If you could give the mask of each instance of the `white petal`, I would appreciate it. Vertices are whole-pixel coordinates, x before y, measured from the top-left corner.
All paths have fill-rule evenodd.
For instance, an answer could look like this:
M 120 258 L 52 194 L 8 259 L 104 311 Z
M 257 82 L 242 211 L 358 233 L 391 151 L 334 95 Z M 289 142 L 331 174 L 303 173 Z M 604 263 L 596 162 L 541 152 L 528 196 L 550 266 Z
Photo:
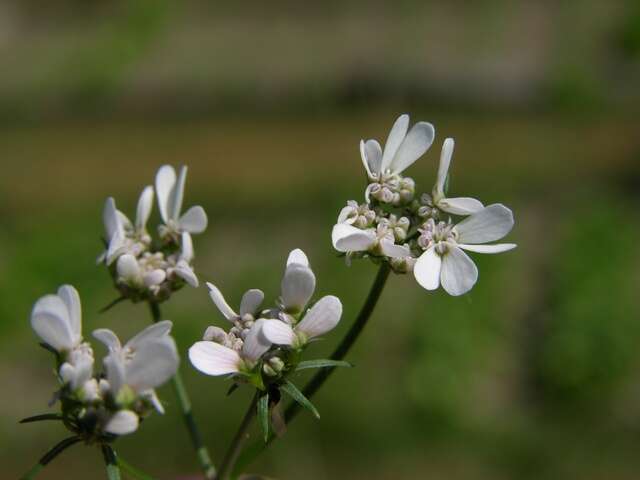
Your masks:
M 304 308 L 315 291 L 316 281 L 315 276 L 310 268 L 294 263 L 287 267 L 281 283 L 281 299 L 285 309 L 291 309 L 295 311 L 300 311 Z
M 343 207 L 340 212 L 338 216 L 337 221 L 338 224 L 346 222 L 350 224 L 354 223 L 352 218 L 349 222 L 348 215 L 353 211 L 353 207 L 349 205 Z
M 31 316 L 31 326 L 42 341 L 59 351 L 72 349 L 76 344 L 76 337 L 71 329 L 70 322 L 65 304 L 59 297 L 52 295 L 47 295 L 38 300 L 33 309 Z
M 263 333 L 267 340 L 276 345 L 292 345 L 296 337 L 294 332 L 291 326 L 284 322 L 279 320 L 266 320 L 263 325 Z
M 189 263 L 193 260 L 194 256 L 193 244 L 191 235 L 187 232 L 183 232 L 181 235 L 181 249 L 180 258 L 184 260 Z
M 454 138 L 446 138 L 442 148 L 435 189 L 434 189 L 437 196 L 444 196 L 444 188 L 450 165 L 454 148 Z
M 170 199 L 169 204 L 169 214 L 171 219 L 177 220 L 180 216 L 183 201 L 185 182 L 186 182 L 187 166 L 182 166 L 179 173 L 177 180 L 172 190 Z
M 288 257 L 287 261 L 286 266 L 288 266 L 293 263 L 299 264 L 309 268 L 309 262 L 307 257 L 305 253 L 300 249 L 296 249 L 291 251 Z
M 115 201 L 112 197 L 106 199 L 103 211 L 103 221 L 107 240 L 110 240 L 116 232 L 120 226 L 116 208 Z
M 394 244 L 391 240 L 383 240 L 379 243 L 383 254 L 391 258 L 403 258 L 411 255 L 410 249 L 407 246 Z
M 411 165 L 427 151 L 431 145 L 433 141 L 435 133 L 434 128 L 430 123 L 424 122 L 417 122 L 411 129 L 404 139 L 395 155 L 389 168 L 395 173 L 399 173 L 403 171 Z
M 105 426 L 105 430 L 110 433 L 116 435 L 124 435 L 132 433 L 138 429 L 139 421 L 137 414 L 129 410 L 120 410 L 111 417 Z
M 170 202 L 174 186 L 176 182 L 176 174 L 174 168 L 169 165 L 164 165 L 157 172 L 155 180 L 155 185 L 159 209 L 163 220 L 166 224 L 171 219 L 170 214 Z
M 208 326 L 203 336 L 203 340 L 208 341 L 214 341 L 218 343 L 223 343 L 227 337 L 226 332 L 222 328 L 215 326 Z
M 201 206 L 193 206 L 179 219 L 179 228 L 183 231 L 195 234 L 201 233 L 206 230 L 208 222 L 207 216 L 204 210 Z
M 173 325 L 170 320 L 163 320 L 147 327 L 129 340 L 124 346 L 135 351 L 143 344 L 150 341 L 154 341 L 160 339 L 169 335 Z
M 452 296 L 458 296 L 468 292 L 476 282 L 478 277 L 478 271 L 476 266 L 472 260 L 458 247 L 452 247 L 443 257 L 442 261 L 441 282 L 444 289 Z
M 113 351 L 103 359 L 103 363 L 106 370 L 108 384 L 113 395 L 116 396 L 126 381 L 126 371 L 122 352 L 118 351 Z
M 434 290 L 438 288 L 440 284 L 440 280 L 442 261 L 441 256 L 436 252 L 434 247 L 431 247 L 422 254 L 417 260 L 413 270 L 415 278 L 419 285 L 428 290 Z
M 392 128 L 386 141 L 382 158 L 380 170 L 384 172 L 390 168 L 392 160 L 406 135 L 409 123 L 409 117 L 407 114 L 403 114 L 396 120 Z
M 136 282 L 140 280 L 141 276 L 140 266 L 139 266 L 138 262 L 134 256 L 130 254 L 126 254 L 118 257 L 117 268 L 118 275 L 119 275 L 127 280 Z
M 102 343 L 111 351 L 116 351 L 121 349 L 122 347 L 120 340 L 114 332 L 110 330 L 105 328 L 93 330 L 92 336 L 96 339 Z
M 458 244 L 459 248 L 469 251 L 478 253 L 493 254 L 505 252 L 516 248 L 516 244 L 508 243 L 502 244 L 477 245 L 467 244 Z
M 514 224 L 513 215 L 510 209 L 501 204 L 493 204 L 476 213 L 471 215 L 455 226 L 455 228 L 459 234 L 458 243 L 471 244 L 477 244 L 490 242 L 498 240 L 504 237 L 512 228 Z
M 106 254 L 106 262 L 109 267 L 119 256 L 123 254 L 127 251 L 127 247 L 125 234 L 123 229 L 119 229 L 111 238 L 109 244 Z
M 484 208 L 484 205 L 477 199 L 466 197 L 458 197 L 454 198 L 443 198 L 437 202 L 437 206 L 444 211 L 454 215 L 469 215 L 478 212 Z
M 339 299 L 334 296 L 325 296 L 315 303 L 311 309 L 310 308 L 300 323 L 296 326 L 296 330 L 305 334 L 309 339 L 320 336 L 333 329 L 339 323 L 342 313 L 342 305 Z
M 263 332 L 263 326 L 266 320 L 262 319 L 258 319 L 253 325 L 246 336 L 242 349 L 242 357 L 254 362 L 258 360 L 264 353 L 268 351 L 272 344 L 265 336 Z
M 241 361 L 240 355 L 234 350 L 214 342 L 206 341 L 198 341 L 189 350 L 189 358 L 193 366 L 198 370 L 208 375 L 224 375 L 238 372 Z
M 67 309 L 70 322 L 70 327 L 78 343 L 80 341 L 82 334 L 81 332 L 82 328 L 82 316 L 81 303 L 78 291 L 72 285 L 63 285 L 58 290 L 57 294 L 65 304 Z
M 187 282 L 191 287 L 197 288 L 199 284 L 198 279 L 193 270 L 184 260 L 180 260 L 176 266 L 174 272 L 179 276 Z
M 143 342 L 139 345 L 133 358 L 126 366 L 126 383 L 138 392 L 158 387 L 164 383 L 176 373 L 179 363 L 179 359 L 175 343 L 171 337 L 167 336 L 161 338 Z
M 237 313 L 229 306 L 221 292 L 216 286 L 211 283 L 207 282 L 206 284 L 209 290 L 209 294 L 214 303 L 218 309 L 227 320 L 232 320 L 238 317 Z
M 335 249 L 341 252 L 352 252 L 367 251 L 375 242 L 375 233 L 359 229 L 350 225 L 342 223 L 334 225 L 332 232 L 332 242 Z
M 152 271 L 145 274 L 143 278 L 144 285 L 148 287 L 161 284 L 166 278 L 166 272 L 161 269 L 156 269 Z
M 158 413 L 163 414 L 165 413 L 164 407 L 158 397 L 155 390 L 152 389 L 147 391 L 141 392 L 141 396 L 145 397 L 152 405 Z
M 251 289 L 246 292 L 243 296 L 240 305 L 240 315 L 243 316 L 247 314 L 255 315 L 258 311 L 264 299 L 264 294 L 261 290 L 257 289 Z
M 361 140 L 360 145 L 360 149 L 361 157 L 369 178 L 373 178 L 373 174 L 378 174 L 381 172 L 382 154 L 382 150 L 380 145 L 376 140 L 370 139 L 365 142 Z
M 137 207 L 136 220 L 136 230 L 140 232 L 146 230 L 146 225 L 151 213 L 154 197 L 154 192 L 152 186 L 147 186 L 143 191 L 140 196 Z

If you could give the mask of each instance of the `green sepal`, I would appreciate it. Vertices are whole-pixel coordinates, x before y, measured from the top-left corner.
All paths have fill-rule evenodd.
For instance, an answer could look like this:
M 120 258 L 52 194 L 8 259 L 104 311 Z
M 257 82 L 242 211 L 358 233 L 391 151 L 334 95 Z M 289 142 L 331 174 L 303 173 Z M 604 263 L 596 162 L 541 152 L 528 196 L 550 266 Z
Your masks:
M 268 392 L 258 397 L 257 408 L 257 415 L 259 424 L 263 433 L 265 444 L 269 438 L 269 396 Z
M 315 417 L 319 419 L 320 415 L 318 411 L 312 403 L 305 397 L 303 393 L 299 391 L 295 385 L 288 380 L 285 380 L 285 383 L 280 386 L 280 389 L 286 393 L 294 400 L 302 406 L 312 412 Z
M 46 421 L 51 420 L 60 421 L 63 419 L 61 415 L 56 413 L 50 413 L 46 414 L 42 414 L 29 417 L 23 419 L 19 421 L 20 424 L 31 423 L 41 421 Z
M 328 359 L 316 359 L 318 360 L 301 361 L 296 367 L 296 371 L 307 369 L 319 368 L 323 368 L 348 367 L 354 367 L 351 363 L 345 361 Z

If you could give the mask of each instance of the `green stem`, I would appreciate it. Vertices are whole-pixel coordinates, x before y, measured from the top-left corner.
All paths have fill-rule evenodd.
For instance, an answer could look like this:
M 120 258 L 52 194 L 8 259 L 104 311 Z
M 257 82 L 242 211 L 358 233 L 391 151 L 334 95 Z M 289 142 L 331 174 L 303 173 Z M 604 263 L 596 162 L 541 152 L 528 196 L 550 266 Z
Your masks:
M 329 358 L 333 360 L 342 360 L 349 351 L 361 333 L 368 321 L 381 295 L 391 270 L 390 265 L 384 261 L 380 266 L 377 274 L 367 297 L 358 315 L 347 333 Z M 305 397 L 309 399 L 313 396 L 329 377 L 336 367 L 322 368 L 315 374 L 302 391 Z M 276 436 L 272 433 L 265 444 L 249 447 L 242 454 L 237 471 L 247 466 L 275 440 Z M 296 402 L 292 402 L 285 412 L 285 419 L 287 424 L 291 422 L 300 410 L 301 406 Z
M 216 471 L 207 448 L 204 444 L 203 440 L 194 418 L 192 411 L 191 402 L 180 373 L 178 370 L 172 379 L 172 384 L 180 406 L 184 422 L 197 455 L 201 468 L 207 479 L 211 479 L 215 477 Z M 154 323 L 160 322 L 162 316 L 159 305 L 155 302 L 149 302 L 151 312 Z
M 368 321 L 372 313 L 383 290 L 391 270 L 389 263 L 385 262 L 381 264 L 373 284 L 365 302 L 354 322 L 345 336 L 329 358 L 332 360 L 343 360 L 361 333 Z M 314 395 L 334 371 L 336 367 L 320 369 L 307 384 L 301 392 L 309 399 Z M 294 419 L 301 407 L 299 403 L 293 401 L 285 411 L 285 419 L 287 423 Z
M 127 462 L 119 455 L 117 459 L 118 464 L 122 471 L 126 473 L 130 476 L 137 480 L 155 480 L 155 478 L 143 472 L 137 468 L 133 466 Z
M 112 447 L 106 444 L 102 444 L 102 451 L 105 463 L 107 474 L 108 480 L 121 480 L 120 470 L 118 465 L 118 461 L 115 452 Z
M 20 480 L 30 480 L 36 477 L 39 472 L 49 463 L 65 450 L 76 443 L 80 442 L 82 439 L 76 436 L 72 436 L 61 441 L 48 451 L 27 473 L 22 476 Z
M 248 436 L 247 431 L 256 412 L 256 408 L 259 395 L 259 391 L 256 391 L 245 415 L 224 457 L 218 474 L 216 477 L 217 480 L 226 480 L 233 469 L 241 450 L 244 441 Z

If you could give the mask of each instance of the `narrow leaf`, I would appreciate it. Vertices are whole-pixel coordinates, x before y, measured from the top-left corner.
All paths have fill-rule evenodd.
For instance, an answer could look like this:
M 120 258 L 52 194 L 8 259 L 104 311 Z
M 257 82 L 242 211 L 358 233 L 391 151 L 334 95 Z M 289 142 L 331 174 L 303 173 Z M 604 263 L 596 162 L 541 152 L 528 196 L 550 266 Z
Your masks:
M 269 395 L 270 394 L 266 393 L 258 399 L 257 408 L 257 414 L 259 423 L 264 436 L 264 441 L 267 442 L 269 437 Z
M 320 415 L 315 407 L 297 388 L 294 384 L 287 380 L 286 379 L 286 383 L 280 386 L 280 389 L 286 393 L 294 400 L 302 406 L 312 412 L 315 417 L 319 419 Z
M 338 367 L 353 367 L 353 365 L 348 362 L 339 360 L 325 359 L 319 359 L 317 360 L 313 360 L 300 362 L 296 367 L 296 371 L 300 370 L 317 368 Z
M 52 413 L 37 415 L 25 418 L 19 421 L 20 424 L 30 423 L 34 422 L 50 420 L 62 420 L 62 416 L 58 414 Z

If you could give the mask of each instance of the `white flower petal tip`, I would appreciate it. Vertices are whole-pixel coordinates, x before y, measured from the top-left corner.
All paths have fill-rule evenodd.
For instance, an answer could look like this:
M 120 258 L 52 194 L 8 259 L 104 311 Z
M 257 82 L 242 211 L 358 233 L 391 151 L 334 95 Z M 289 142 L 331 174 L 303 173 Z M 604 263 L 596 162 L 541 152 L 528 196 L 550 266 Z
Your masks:
M 139 423 L 139 418 L 133 411 L 127 410 L 120 410 L 111 417 L 105 426 L 105 430 L 110 433 L 116 435 L 124 435 L 132 433 L 137 430 Z
M 367 251 L 375 242 L 375 236 L 374 232 L 362 230 L 347 224 L 340 223 L 335 225 L 334 226 L 332 232 L 332 244 L 337 251 L 345 253 L 350 252 Z
M 198 234 L 203 232 L 206 230 L 208 223 L 208 218 L 204 209 L 200 206 L 192 206 L 179 220 L 179 226 L 181 230 L 194 234 Z
M 315 276 L 310 268 L 298 263 L 293 263 L 286 267 L 284 276 L 281 283 L 281 300 L 284 307 L 288 310 L 300 311 L 304 308 L 315 291 L 316 281 Z
M 435 134 L 435 129 L 430 123 L 424 122 L 417 122 L 407 134 L 400 145 L 391 163 L 390 168 L 393 173 L 400 173 L 411 165 L 427 151 L 433 142 Z
M 227 320 L 231 320 L 238 317 L 237 313 L 229 306 L 220 290 L 216 286 L 211 283 L 207 282 L 206 285 L 209 290 L 209 294 L 212 300 L 218 309 L 221 313 Z
M 241 317 L 248 314 L 252 315 L 256 315 L 264 299 L 264 294 L 261 290 L 257 289 L 253 289 L 246 291 L 241 300 L 240 307 L 240 315 Z
M 334 329 L 341 319 L 343 307 L 341 302 L 337 297 L 329 295 L 322 298 L 317 302 L 313 306 L 306 314 L 300 323 L 296 326 L 296 330 L 302 332 L 307 338 L 311 339 L 322 335 Z
M 435 248 L 430 248 L 419 257 L 414 266 L 414 276 L 419 285 L 428 290 L 436 290 L 440 284 L 440 280 L 442 261 L 441 257 L 436 253 Z
M 58 295 L 46 295 L 40 298 L 33 307 L 30 320 L 32 328 L 42 341 L 58 351 L 69 351 L 81 342 L 81 308 L 79 296 L 76 290 L 69 285 L 64 285 L 58 291 Z
M 442 286 L 446 292 L 453 296 L 460 296 L 470 291 L 477 281 L 478 277 L 478 271 L 474 262 L 458 247 L 454 247 L 447 252 L 442 259 L 442 267 L 440 279 Z
M 381 250 L 384 255 L 391 258 L 404 258 L 412 255 L 409 247 L 402 245 L 397 245 L 389 241 L 381 241 L 380 244 Z
M 444 198 L 438 201 L 437 204 L 438 208 L 448 213 L 455 215 L 470 215 L 478 212 L 485 208 L 483 204 L 477 199 L 466 197 L 458 197 L 456 198 Z
M 272 343 L 278 345 L 287 345 L 289 346 L 293 344 L 296 338 L 294 331 L 291 326 L 279 320 L 266 320 L 263 325 L 263 333 L 267 340 Z
M 152 186 L 145 187 L 140 196 L 137 207 L 136 218 L 136 229 L 139 233 L 146 229 L 146 225 L 151 213 L 154 199 L 154 191 Z
M 194 367 L 201 372 L 208 375 L 216 376 L 237 373 L 242 362 L 241 358 L 238 352 L 214 342 L 208 341 L 201 341 L 195 343 L 189 350 L 188 354 L 191 362 Z
M 308 267 L 310 266 L 308 258 L 306 254 L 300 249 L 294 249 L 289 255 L 287 261 L 286 266 L 293 264 L 299 264 Z
M 113 351 L 118 350 L 122 348 L 121 342 L 115 333 L 109 329 L 101 328 L 102 329 L 97 329 L 92 332 L 93 337 L 105 345 L 109 351 Z
M 174 340 L 168 336 L 157 338 L 153 338 L 138 344 L 135 354 L 131 360 L 126 364 L 126 380 L 127 384 L 139 392 L 156 388 L 163 384 L 175 374 L 179 365 L 179 358 Z
M 446 138 L 442 147 L 435 189 L 435 197 L 444 197 L 444 188 L 449 170 L 454 148 L 454 138 Z
M 157 172 L 155 180 L 155 185 L 158 202 L 158 206 L 163 220 L 166 224 L 171 219 L 170 214 L 170 202 L 173 189 L 177 179 L 175 169 L 169 165 L 163 165 Z
M 263 331 L 263 327 L 266 320 L 264 319 L 258 319 L 251 328 L 244 341 L 242 349 L 242 357 L 252 362 L 256 361 L 265 353 L 269 350 L 272 344 L 265 336 Z
M 502 244 L 477 245 L 467 244 L 461 244 L 457 245 L 464 250 L 477 253 L 494 254 L 506 252 L 516 248 L 518 245 L 511 243 L 506 243 Z
M 467 244 L 478 244 L 496 241 L 502 238 L 510 232 L 514 224 L 514 219 L 512 211 L 508 208 L 501 204 L 492 204 L 462 220 L 455 228 L 459 234 L 458 243 Z
M 197 277 L 188 263 L 182 260 L 177 263 L 175 270 L 175 273 L 189 284 L 191 287 L 196 288 L 199 286 L 199 281 Z

